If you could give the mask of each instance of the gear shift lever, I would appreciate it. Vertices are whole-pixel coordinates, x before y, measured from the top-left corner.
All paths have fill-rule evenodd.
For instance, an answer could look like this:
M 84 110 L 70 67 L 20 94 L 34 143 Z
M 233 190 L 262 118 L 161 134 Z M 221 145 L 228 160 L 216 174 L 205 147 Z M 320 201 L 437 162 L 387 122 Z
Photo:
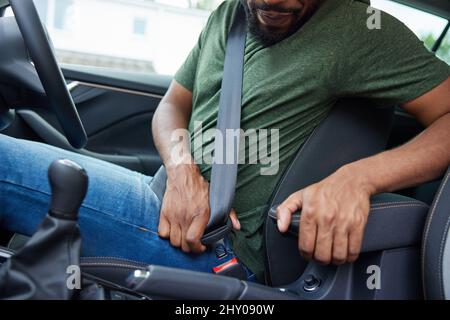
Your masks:
M 51 165 L 48 172 L 49 180 L 52 192 L 52 197 L 49 212 L 50 215 L 56 218 L 67 220 L 76 220 L 78 215 L 78 211 L 86 195 L 88 186 L 88 177 L 84 169 L 77 164 L 69 160 L 56 160 Z
M 48 299 L 65 300 L 77 297 L 77 292 L 69 284 L 69 267 L 80 266 L 81 237 L 77 221 L 78 211 L 86 194 L 88 185 L 88 178 L 86 172 L 76 163 L 66 160 L 57 160 L 51 164 L 48 173 L 52 194 L 49 213 L 41 224 L 38 230 L 23 248 L 11 257 L 0 269 L 0 299 Z

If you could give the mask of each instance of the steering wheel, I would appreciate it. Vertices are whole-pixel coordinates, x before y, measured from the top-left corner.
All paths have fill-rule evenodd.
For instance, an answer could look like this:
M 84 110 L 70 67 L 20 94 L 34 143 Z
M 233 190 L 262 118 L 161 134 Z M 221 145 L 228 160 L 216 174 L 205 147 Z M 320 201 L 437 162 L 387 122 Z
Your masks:
M 56 60 L 52 46 L 32 0 L 9 0 L 10 4 L 25 43 L 38 75 L 41 81 L 51 107 L 55 113 L 60 124 L 68 140 L 73 147 L 79 149 L 83 148 L 87 142 L 87 136 L 71 96 L 67 88 L 65 80 L 61 70 Z

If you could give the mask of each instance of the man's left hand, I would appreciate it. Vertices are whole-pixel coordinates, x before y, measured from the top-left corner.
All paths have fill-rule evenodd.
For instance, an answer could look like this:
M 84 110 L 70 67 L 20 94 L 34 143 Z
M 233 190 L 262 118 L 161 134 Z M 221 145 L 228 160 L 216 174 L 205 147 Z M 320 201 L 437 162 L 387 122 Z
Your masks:
M 343 167 L 324 180 L 299 191 L 293 194 L 277 208 L 278 226 L 280 232 L 286 232 L 289 227 L 292 215 L 297 211 L 301 210 L 299 237 L 299 249 L 303 257 L 308 260 L 313 258 L 319 262 L 325 264 L 333 263 L 339 265 L 349 262 L 353 262 L 358 258 L 361 248 L 364 231 L 370 207 L 370 198 L 373 192 L 362 175 L 356 173 L 349 167 Z

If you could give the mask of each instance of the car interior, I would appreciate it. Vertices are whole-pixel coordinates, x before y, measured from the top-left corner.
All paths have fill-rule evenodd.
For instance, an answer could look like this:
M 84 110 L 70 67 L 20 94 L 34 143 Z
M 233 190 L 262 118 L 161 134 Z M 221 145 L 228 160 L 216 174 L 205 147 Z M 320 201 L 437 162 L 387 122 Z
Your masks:
M 403 144 L 423 131 L 421 124 L 397 106 L 371 107 L 369 101 L 354 99 L 344 99 L 337 104 L 331 113 L 315 131 L 298 153 L 284 174 L 272 196 L 265 226 L 266 278 L 264 284 L 250 283 L 241 279 L 194 272 L 105 257 L 81 258 L 81 267 L 87 281 L 100 285 L 107 299 L 212 299 L 217 300 L 278 299 L 311 300 L 334 299 L 380 300 L 387 299 L 450 299 L 450 170 L 441 178 L 417 187 L 373 197 L 361 255 L 355 263 L 341 266 L 326 266 L 302 260 L 297 247 L 299 214 L 295 215 L 288 234 L 282 234 L 277 230 L 274 208 L 293 192 L 323 179 L 345 164 Z M 31 1 L 17 0 L 0 0 L 0 133 L 14 137 L 40 142 L 110 162 L 153 177 L 162 164 L 151 135 L 150 124 L 155 111 L 173 77 L 154 74 L 144 74 L 74 65 L 59 65 L 55 58 L 51 44 Z M 29 238 L 0 229 L 0 265 L 26 245 Z M 448 0 L 398 0 L 397 2 L 437 15 L 450 21 L 450 6 Z M 373 291 L 367 284 L 370 266 L 376 265 L 381 269 L 381 287 Z M 11 5 L 16 17 L 3 17 L 4 10 Z M 141 280 L 130 285 L 130 275 Z

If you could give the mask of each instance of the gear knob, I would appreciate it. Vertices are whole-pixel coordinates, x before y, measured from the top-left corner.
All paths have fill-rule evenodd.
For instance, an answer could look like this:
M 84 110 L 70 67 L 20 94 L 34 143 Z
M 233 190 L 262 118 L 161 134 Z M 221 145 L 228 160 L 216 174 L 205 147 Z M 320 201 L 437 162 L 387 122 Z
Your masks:
M 69 160 L 56 160 L 49 166 L 48 175 L 52 193 L 49 214 L 56 218 L 68 220 L 76 220 L 78 216 L 78 212 L 86 195 L 88 187 L 88 177 L 84 169 L 76 163 Z

